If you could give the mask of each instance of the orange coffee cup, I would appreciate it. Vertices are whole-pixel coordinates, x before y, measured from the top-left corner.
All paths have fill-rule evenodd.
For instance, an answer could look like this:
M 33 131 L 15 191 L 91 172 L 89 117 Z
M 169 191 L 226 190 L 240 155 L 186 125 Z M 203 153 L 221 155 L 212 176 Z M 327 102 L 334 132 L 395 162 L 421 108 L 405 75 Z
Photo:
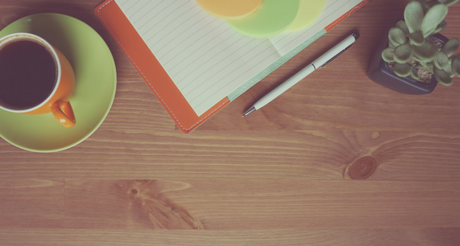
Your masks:
M 51 112 L 58 121 L 65 127 L 69 128 L 75 125 L 76 120 L 71 106 L 69 100 L 75 88 L 75 77 L 73 69 L 65 56 L 56 48 L 40 37 L 36 35 L 28 33 L 14 33 L 0 38 L 0 108 L 10 112 L 30 115 L 43 114 Z

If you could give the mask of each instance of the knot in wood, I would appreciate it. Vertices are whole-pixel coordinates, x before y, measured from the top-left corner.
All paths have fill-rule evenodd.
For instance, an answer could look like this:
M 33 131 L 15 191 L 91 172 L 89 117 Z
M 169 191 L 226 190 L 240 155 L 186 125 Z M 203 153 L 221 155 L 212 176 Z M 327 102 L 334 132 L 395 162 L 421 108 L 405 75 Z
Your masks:
M 355 179 L 366 179 L 370 177 L 375 171 L 377 167 L 377 163 L 376 161 L 373 157 L 367 156 L 358 159 L 348 167 L 348 172 L 347 172 L 350 178 Z

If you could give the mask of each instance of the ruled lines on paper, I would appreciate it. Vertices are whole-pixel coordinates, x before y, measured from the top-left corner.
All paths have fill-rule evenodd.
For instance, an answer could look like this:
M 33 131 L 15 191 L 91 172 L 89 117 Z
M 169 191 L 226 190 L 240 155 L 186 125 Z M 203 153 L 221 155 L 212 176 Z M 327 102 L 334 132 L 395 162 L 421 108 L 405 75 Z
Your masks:
M 169 75 L 196 113 L 200 115 L 216 104 L 234 90 L 281 57 L 268 39 L 256 39 L 247 37 L 232 30 L 225 22 L 206 13 L 192 0 L 182 1 L 141 0 L 137 1 L 129 0 L 115 0 L 160 63 Z
M 227 25 L 225 21 L 214 17 L 206 13 L 196 4 L 195 0 L 115 0 L 116 2 L 173 81 L 197 115 L 201 115 L 232 92 L 251 79 L 257 77 L 259 73 L 322 30 L 327 25 L 335 20 L 363 0 L 327 0 L 323 11 L 317 20 L 308 28 L 302 31 L 277 35 L 267 39 L 262 39 L 247 37 L 237 32 Z

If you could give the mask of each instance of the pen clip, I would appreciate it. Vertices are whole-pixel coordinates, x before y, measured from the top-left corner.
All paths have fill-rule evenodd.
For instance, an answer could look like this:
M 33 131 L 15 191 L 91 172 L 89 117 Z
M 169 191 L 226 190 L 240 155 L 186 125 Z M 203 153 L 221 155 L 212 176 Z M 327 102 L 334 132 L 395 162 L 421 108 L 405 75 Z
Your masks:
M 320 66 L 318 67 L 320 68 L 324 67 L 326 65 L 336 58 L 348 49 L 357 41 L 360 36 L 359 32 L 355 32 L 346 39 L 353 37 L 354 39 L 354 41 L 344 49 L 340 52 L 331 58 L 326 62 Z M 341 42 L 345 42 L 346 38 L 344 41 Z
M 322 65 L 318 68 L 321 68 L 323 67 L 332 61 L 348 49 L 354 44 L 350 44 L 347 48 L 344 49 L 333 57 L 326 62 Z

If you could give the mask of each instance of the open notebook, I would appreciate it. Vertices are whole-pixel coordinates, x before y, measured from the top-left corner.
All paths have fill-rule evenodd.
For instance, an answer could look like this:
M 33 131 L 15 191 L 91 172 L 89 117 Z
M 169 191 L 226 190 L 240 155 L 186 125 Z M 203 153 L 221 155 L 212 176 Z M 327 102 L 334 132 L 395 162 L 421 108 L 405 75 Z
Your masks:
M 297 32 L 281 34 L 265 39 L 247 37 L 231 29 L 225 21 L 214 17 L 203 11 L 194 0 L 107 0 L 95 9 L 95 13 L 114 38 L 181 130 L 187 134 L 211 116 L 295 55 L 352 13 L 369 1 L 367 0 L 327 0 L 321 15 L 310 27 Z

